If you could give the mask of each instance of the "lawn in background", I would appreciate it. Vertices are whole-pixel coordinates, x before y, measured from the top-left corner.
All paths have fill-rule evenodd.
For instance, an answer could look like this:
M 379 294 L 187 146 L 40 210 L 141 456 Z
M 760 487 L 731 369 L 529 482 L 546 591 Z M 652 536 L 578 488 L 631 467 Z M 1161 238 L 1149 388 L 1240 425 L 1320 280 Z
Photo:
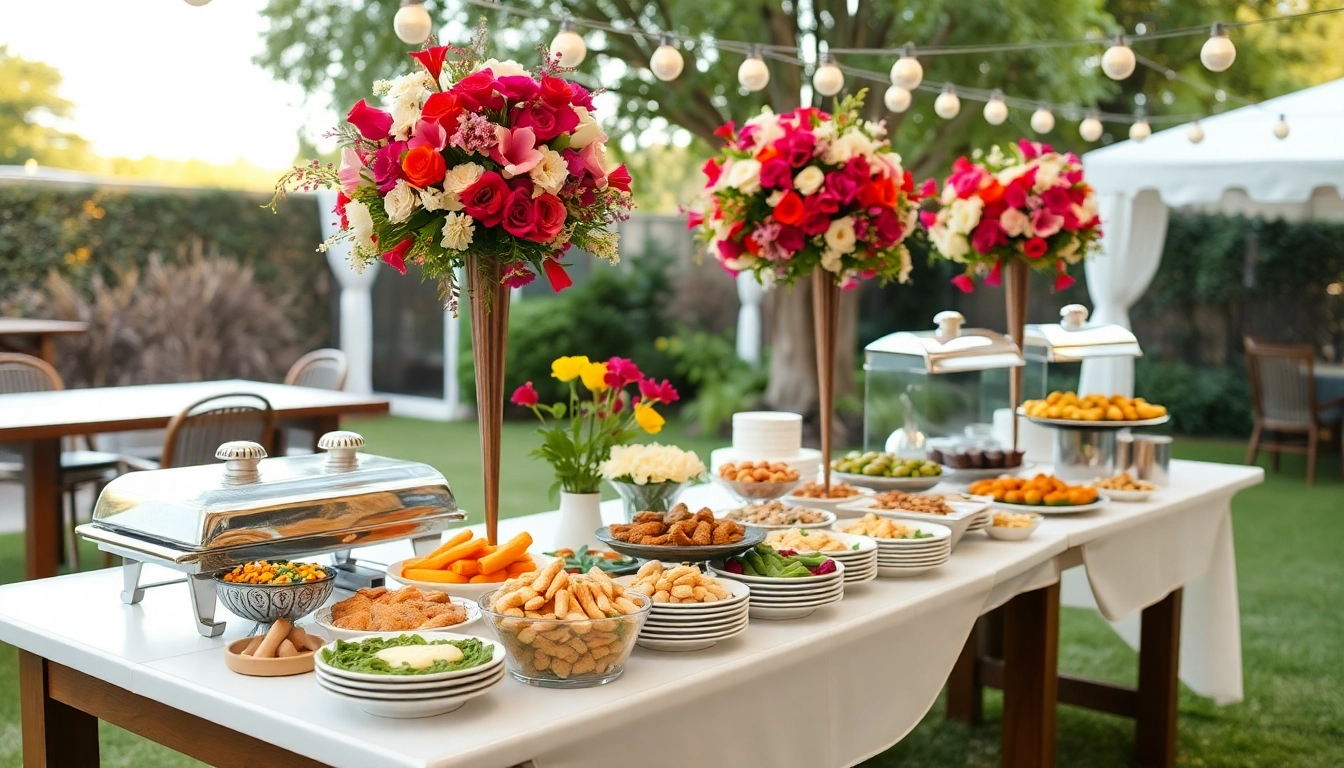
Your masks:
M 1344 488 L 1329 456 L 1322 460 L 1317 487 L 1307 489 L 1300 457 L 1286 457 L 1281 474 L 1269 474 L 1265 484 L 1240 493 L 1233 502 L 1239 575 L 1246 702 L 1221 708 L 1181 688 L 1178 759 L 1181 766 L 1344 766 L 1344 633 Z M 430 463 L 444 473 L 473 523 L 482 520 L 482 486 L 474 422 L 438 423 L 392 417 L 348 423 L 366 437 L 369 452 Z M 969 727 L 943 721 L 941 702 L 904 741 L 864 765 L 870 768 L 997 767 L 998 761 L 1000 696 L 988 694 L 985 726 Z M 1136 675 L 1136 656 L 1094 612 L 1064 608 L 1059 666 L 1063 671 L 1132 684 Z M 1063 705 L 1059 708 L 1058 765 L 1062 768 L 1107 768 L 1132 764 L 1132 722 Z M 535 441 L 529 423 L 506 424 L 502 450 L 501 515 L 509 517 L 555 508 L 548 496 L 551 480 L 546 464 L 527 456 Z M 196 762 L 104 723 L 101 732 L 104 766 L 198 766 Z M 0 767 L 21 766 L 16 649 L 0 644 Z M 1242 455 L 1242 445 L 1181 439 L 1174 445 L 1177 457 L 1236 463 Z M 0 536 L 0 582 L 19 581 L 22 573 L 22 535 Z M 676 422 L 659 438 L 698 451 L 703 459 L 724 441 L 686 436 Z M 873 659 L 874 665 L 910 663 L 901 659 Z M 91 551 L 85 562 L 97 562 Z

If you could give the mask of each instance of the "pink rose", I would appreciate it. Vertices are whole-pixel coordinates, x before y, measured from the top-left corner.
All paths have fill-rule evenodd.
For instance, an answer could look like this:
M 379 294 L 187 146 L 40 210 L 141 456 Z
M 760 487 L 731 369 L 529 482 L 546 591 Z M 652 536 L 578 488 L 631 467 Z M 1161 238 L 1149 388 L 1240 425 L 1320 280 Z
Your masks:
M 590 91 L 579 84 L 570 82 L 569 84 L 572 92 L 571 105 L 583 107 L 590 112 L 593 111 L 593 103 Z
M 901 222 L 899 217 L 891 208 L 882 208 L 876 218 L 874 224 L 877 234 L 879 248 L 887 248 L 899 241 L 904 233 L 904 226 Z
M 780 189 L 787 190 L 792 188 L 792 167 L 784 160 L 776 158 L 766 161 L 762 166 L 760 172 L 760 185 L 767 189 Z
M 801 230 L 797 227 L 785 225 L 781 227 L 774 243 L 781 249 L 791 254 L 796 252 L 802 249 L 805 243 L 805 239 Z
M 971 277 L 965 274 L 955 276 L 951 281 L 956 287 L 964 293 L 971 293 L 974 289 L 974 283 Z
M 796 130 L 779 140 L 776 144 L 791 166 L 795 168 L 800 168 L 808 163 L 813 158 L 815 151 L 815 137 L 812 132 L 805 130 Z
M 1054 187 L 1043 192 L 1041 195 L 1042 202 L 1045 207 L 1053 213 L 1061 216 L 1071 211 L 1073 204 L 1071 197 L 1066 189 L 1061 187 Z
M 1017 237 L 1022 235 L 1025 231 L 1029 221 L 1025 213 L 1016 208 L 1008 208 L 1001 215 L 999 219 L 999 224 L 1009 237 Z
M 545 193 L 533 200 L 535 223 L 535 233 L 532 239 L 538 242 L 549 242 L 555 238 L 565 226 L 568 213 L 563 202 L 553 194 Z
M 502 226 L 507 232 L 519 238 L 532 239 L 535 231 L 536 218 L 530 191 L 521 187 L 510 192 L 503 209 Z
M 804 220 L 800 228 L 803 234 L 810 236 L 824 233 L 829 229 L 831 222 L 831 217 L 827 212 L 818 210 L 811 213 Z
M 367 139 L 374 141 L 384 140 L 388 137 L 393 121 L 392 114 L 369 106 L 363 98 L 352 107 L 347 115 L 347 121 L 354 126 Z
M 534 79 L 527 75 L 511 75 L 498 78 L 496 82 L 496 89 L 510 102 L 525 102 L 536 96 L 539 91 L 539 85 Z
M 1031 214 L 1031 224 L 1035 235 L 1039 237 L 1049 237 L 1059 232 L 1064 222 L 1064 217 L 1056 214 L 1045 208 L 1039 208 Z
M 835 196 L 840 202 L 848 204 L 854 200 L 858 190 L 858 186 L 854 179 L 842 172 L 832 172 L 826 176 L 826 190 Z
M 374 153 L 372 166 L 376 183 L 380 194 L 385 195 L 392 190 L 398 180 L 402 177 L 401 158 L 407 147 L 407 142 L 391 142 Z

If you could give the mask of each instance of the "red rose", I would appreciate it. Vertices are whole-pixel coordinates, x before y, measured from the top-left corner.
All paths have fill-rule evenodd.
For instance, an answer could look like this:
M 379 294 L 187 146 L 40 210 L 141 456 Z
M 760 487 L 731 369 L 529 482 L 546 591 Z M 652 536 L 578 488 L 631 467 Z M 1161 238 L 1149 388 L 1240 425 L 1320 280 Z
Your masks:
M 958 289 L 965 293 L 971 293 L 974 289 L 974 284 L 972 278 L 965 274 L 955 276 L 951 281 Z
M 389 134 L 393 119 L 390 113 L 369 106 L 363 98 L 353 106 L 347 115 L 347 121 L 356 127 L 359 132 L 367 139 L 374 141 L 386 139 Z
M 572 132 L 577 128 L 579 120 L 576 112 L 567 106 L 557 109 L 544 102 L 534 102 L 529 104 L 517 106 L 511 112 L 512 127 L 516 130 L 522 127 L 531 127 L 538 142 L 548 142 L 563 134 Z
M 460 197 L 464 212 L 485 226 L 496 226 L 501 222 L 506 199 L 509 195 L 509 188 L 501 176 L 493 171 L 486 171 L 478 180 L 463 191 Z
M 422 110 L 421 119 L 439 124 L 451 132 L 457 127 L 458 118 L 464 110 L 461 100 L 457 95 L 446 92 L 435 92 L 428 97 Z
M 408 55 L 423 65 L 436 82 L 439 78 L 446 58 L 447 46 L 437 46 L 425 50 L 408 52 Z
M 859 188 L 858 197 L 860 204 L 865 208 L 877 207 L 886 208 L 894 208 L 898 198 L 898 190 L 894 181 L 889 176 L 870 180 Z
M 534 239 L 536 223 L 536 215 L 530 191 L 523 188 L 517 188 L 510 193 L 504 206 L 502 223 L 502 227 L 508 232 L 518 238 Z
M 556 195 L 545 193 L 533 200 L 535 219 L 535 232 L 532 239 L 538 242 L 548 242 L 554 239 L 564 227 L 568 214 L 567 210 L 563 202 Z
M 492 70 L 485 68 L 460 80 L 450 91 L 457 95 L 465 107 L 473 111 L 483 111 L 489 109 L 501 109 L 504 105 L 504 99 L 495 90 L 496 83 Z
M 547 277 L 551 284 L 553 291 L 557 293 L 573 284 L 572 278 L 566 272 L 556 260 L 548 259 L 543 262 L 543 269 Z
M 1023 244 L 1023 251 L 1026 256 L 1032 259 L 1039 259 L 1043 257 L 1048 249 L 1048 244 L 1046 240 L 1040 237 L 1032 237 Z
M 783 196 L 773 209 L 774 218 L 782 224 L 796 226 L 802 223 L 805 217 L 805 208 L 802 198 L 795 192 L 790 191 Z
M 446 170 L 446 165 L 443 155 L 430 146 L 419 146 L 409 151 L 402 160 L 402 169 L 405 177 L 412 186 L 423 189 L 444 180 Z
M 392 250 L 385 252 L 381 255 L 381 259 L 386 263 L 398 271 L 401 275 L 405 275 L 407 271 L 405 264 L 405 256 L 408 251 L 414 242 L 414 238 L 408 237 L 398 243 Z
M 539 395 L 534 388 L 531 381 L 527 381 L 526 384 L 517 388 L 511 397 L 511 401 L 515 404 L 522 407 L 532 407 L 537 405 L 539 401 Z
M 574 96 L 573 90 L 568 82 L 561 78 L 547 76 L 543 76 L 540 83 L 540 98 L 549 105 L 558 109 L 569 105 Z
M 527 102 L 538 94 L 539 87 L 537 81 L 527 75 L 511 75 L 498 78 L 496 85 L 500 93 L 510 102 Z
M 607 179 L 609 185 L 623 192 L 629 192 L 632 178 L 626 166 L 622 164 L 608 174 Z

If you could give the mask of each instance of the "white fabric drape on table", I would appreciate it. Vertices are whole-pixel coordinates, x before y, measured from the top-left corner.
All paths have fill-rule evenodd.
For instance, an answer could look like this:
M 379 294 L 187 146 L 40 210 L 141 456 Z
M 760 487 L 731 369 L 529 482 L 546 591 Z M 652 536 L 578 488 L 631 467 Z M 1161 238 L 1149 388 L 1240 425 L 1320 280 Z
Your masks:
M 1130 327 L 1129 310 L 1149 287 L 1160 261 L 1167 228 L 1168 210 L 1160 195 L 1154 190 L 1145 190 L 1132 197 L 1123 192 L 1098 193 L 1098 205 L 1102 229 L 1101 252 L 1085 262 L 1088 290 L 1093 303 L 1091 322 Z M 1079 388 L 1081 394 L 1096 393 L 1133 395 L 1134 379 L 1133 359 L 1128 358 L 1098 358 L 1083 362 Z

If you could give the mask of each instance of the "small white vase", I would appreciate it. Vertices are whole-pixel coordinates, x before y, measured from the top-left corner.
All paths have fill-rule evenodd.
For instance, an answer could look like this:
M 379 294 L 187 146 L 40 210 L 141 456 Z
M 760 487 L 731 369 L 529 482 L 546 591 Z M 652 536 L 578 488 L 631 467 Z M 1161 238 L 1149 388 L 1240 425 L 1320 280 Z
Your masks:
M 552 550 L 565 547 L 576 549 L 585 544 L 591 549 L 601 549 L 605 546 L 598 542 L 594 534 L 604 524 L 601 517 L 600 502 L 601 497 L 599 493 L 571 493 L 562 491 L 560 496 L 559 521 L 552 544 Z

